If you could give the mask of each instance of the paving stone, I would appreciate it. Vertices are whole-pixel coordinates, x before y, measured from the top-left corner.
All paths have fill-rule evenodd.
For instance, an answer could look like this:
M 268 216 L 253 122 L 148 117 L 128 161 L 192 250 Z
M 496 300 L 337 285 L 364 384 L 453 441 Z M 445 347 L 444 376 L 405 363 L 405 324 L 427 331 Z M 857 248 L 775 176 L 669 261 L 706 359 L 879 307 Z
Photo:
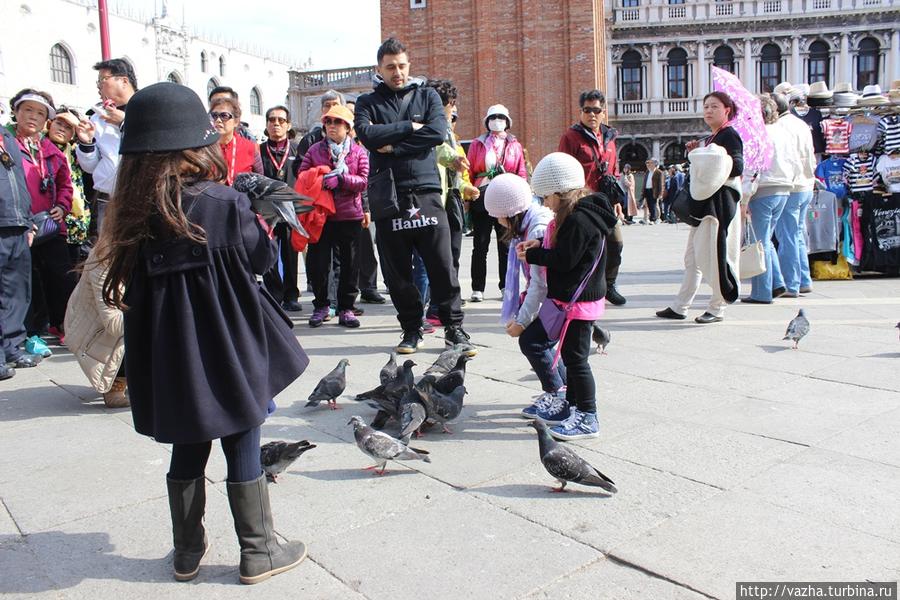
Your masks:
M 818 447 L 878 462 L 900 467 L 900 438 L 897 434 L 897 424 L 900 417 L 900 409 L 870 419 L 817 444 Z

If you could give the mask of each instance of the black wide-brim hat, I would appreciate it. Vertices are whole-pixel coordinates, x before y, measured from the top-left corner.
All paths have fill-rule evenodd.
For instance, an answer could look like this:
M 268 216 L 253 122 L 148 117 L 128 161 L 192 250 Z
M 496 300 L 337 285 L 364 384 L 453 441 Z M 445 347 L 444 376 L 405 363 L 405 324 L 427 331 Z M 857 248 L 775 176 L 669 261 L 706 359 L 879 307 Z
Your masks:
M 214 127 L 202 101 L 196 93 L 186 86 L 169 82 L 162 82 L 145 87 L 134 94 L 128 103 L 125 120 L 122 125 L 122 136 L 119 153 L 124 154 L 167 152 L 204 147 L 217 142 L 220 136 Z
M 833 105 L 833 97 L 822 98 L 824 97 L 814 97 L 810 96 L 806 98 L 808 106 L 813 107 L 828 107 Z

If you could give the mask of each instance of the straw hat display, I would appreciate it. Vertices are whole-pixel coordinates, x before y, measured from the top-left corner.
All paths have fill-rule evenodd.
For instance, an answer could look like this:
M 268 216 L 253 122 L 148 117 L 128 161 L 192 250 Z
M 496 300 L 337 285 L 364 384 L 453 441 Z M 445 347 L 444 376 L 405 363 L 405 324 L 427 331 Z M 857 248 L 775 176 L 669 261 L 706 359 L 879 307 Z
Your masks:
M 857 106 L 865 107 L 880 106 L 885 105 L 890 103 L 887 97 L 882 94 L 881 87 L 876 84 L 874 85 L 867 85 L 863 90 L 862 97 L 858 98 L 857 102 Z

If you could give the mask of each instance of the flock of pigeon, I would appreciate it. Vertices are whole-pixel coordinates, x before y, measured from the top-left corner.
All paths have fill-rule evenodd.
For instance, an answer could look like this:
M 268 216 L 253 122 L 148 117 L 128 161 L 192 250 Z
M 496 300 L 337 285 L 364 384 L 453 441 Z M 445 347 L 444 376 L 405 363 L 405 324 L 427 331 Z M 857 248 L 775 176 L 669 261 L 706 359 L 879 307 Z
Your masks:
M 464 347 L 454 347 L 444 351 L 417 381 L 412 368 L 418 365 L 410 359 L 398 366 L 396 353 L 392 352 L 388 361 L 379 371 L 379 386 L 355 396 L 355 400 L 377 410 L 370 425 L 360 416 L 352 416 L 347 424 L 353 426 L 355 441 L 361 451 L 374 460 L 376 464 L 365 468 L 383 476 L 388 461 L 431 460 L 429 451 L 408 445 L 411 439 L 420 437 L 434 425 L 440 425 L 443 433 L 452 433 L 447 424 L 458 418 L 462 411 L 465 389 L 466 365 L 471 359 Z M 617 493 L 614 482 L 578 455 L 568 446 L 558 443 L 549 433 L 545 424 L 536 420 L 529 424 L 537 431 L 540 460 L 545 468 L 561 485 L 552 491 L 563 492 L 569 482 L 601 488 L 609 493 Z M 317 446 L 303 440 L 295 443 L 274 440 L 261 447 L 261 461 L 268 480 L 275 484 L 278 475 L 305 452 Z M 346 369 L 350 361 L 342 358 L 335 368 L 321 379 L 309 397 L 306 407 L 315 407 L 326 401 L 332 410 L 338 409 L 337 400 L 346 390 Z M 796 317 L 790 321 L 783 339 L 791 341 L 794 350 L 811 329 L 804 310 L 800 309 Z M 604 354 L 612 338 L 609 331 L 595 324 L 592 336 L 598 352 Z M 392 421 L 396 423 L 399 436 L 395 437 L 382 430 Z
M 448 425 L 461 415 L 465 393 L 466 364 L 471 360 L 465 347 L 453 347 L 442 352 L 431 366 L 417 380 L 413 370 L 417 363 L 408 359 L 398 366 L 396 353 L 391 353 L 388 361 L 379 371 L 379 386 L 355 396 L 355 400 L 376 410 L 372 423 L 367 424 L 361 416 L 352 416 L 347 424 L 353 426 L 355 441 L 361 451 L 376 462 L 366 469 L 383 476 L 388 461 L 403 461 L 418 460 L 431 463 L 430 452 L 409 445 L 411 439 L 421 437 L 434 426 L 439 426 L 444 434 L 452 433 Z M 544 423 L 536 422 L 531 425 L 537 430 L 540 459 L 545 468 L 561 485 L 553 491 L 563 491 L 569 482 L 599 487 L 610 493 L 617 492 L 613 481 L 575 453 L 572 449 L 556 442 L 549 434 Z M 270 442 L 261 447 L 262 464 L 268 480 L 277 483 L 277 476 L 305 452 L 317 446 L 304 440 L 294 443 L 279 441 Z M 335 368 L 320 380 L 309 397 L 306 407 L 315 407 L 325 402 L 333 410 L 338 409 L 337 400 L 346 390 L 348 359 L 341 359 Z M 595 331 L 594 338 L 599 350 L 604 352 L 610 338 L 607 330 Z M 398 434 L 394 437 L 382 429 L 395 423 Z

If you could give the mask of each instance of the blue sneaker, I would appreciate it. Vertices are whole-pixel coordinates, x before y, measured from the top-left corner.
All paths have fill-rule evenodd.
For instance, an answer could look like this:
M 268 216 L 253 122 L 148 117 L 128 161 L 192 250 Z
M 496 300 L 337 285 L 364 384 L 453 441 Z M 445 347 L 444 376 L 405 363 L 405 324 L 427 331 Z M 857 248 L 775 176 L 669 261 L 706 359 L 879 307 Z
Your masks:
M 569 405 L 565 399 L 555 396 L 551 401 L 549 405 L 546 409 L 537 411 L 536 415 L 536 419 L 540 420 L 549 425 L 558 425 L 570 417 L 570 409 Z
M 52 356 L 52 352 L 46 344 L 43 339 L 36 335 L 26 339 L 25 348 L 26 353 L 41 356 L 43 359 Z
M 599 437 L 599 424 L 596 413 L 592 413 L 582 412 L 577 409 L 572 409 L 570 417 L 557 426 L 549 430 L 550 435 L 556 439 L 565 441 Z
M 535 401 L 529 406 L 521 410 L 521 417 L 528 419 L 536 419 L 537 417 L 538 411 L 545 410 L 549 407 L 556 395 L 552 392 L 544 392 L 536 397 Z

